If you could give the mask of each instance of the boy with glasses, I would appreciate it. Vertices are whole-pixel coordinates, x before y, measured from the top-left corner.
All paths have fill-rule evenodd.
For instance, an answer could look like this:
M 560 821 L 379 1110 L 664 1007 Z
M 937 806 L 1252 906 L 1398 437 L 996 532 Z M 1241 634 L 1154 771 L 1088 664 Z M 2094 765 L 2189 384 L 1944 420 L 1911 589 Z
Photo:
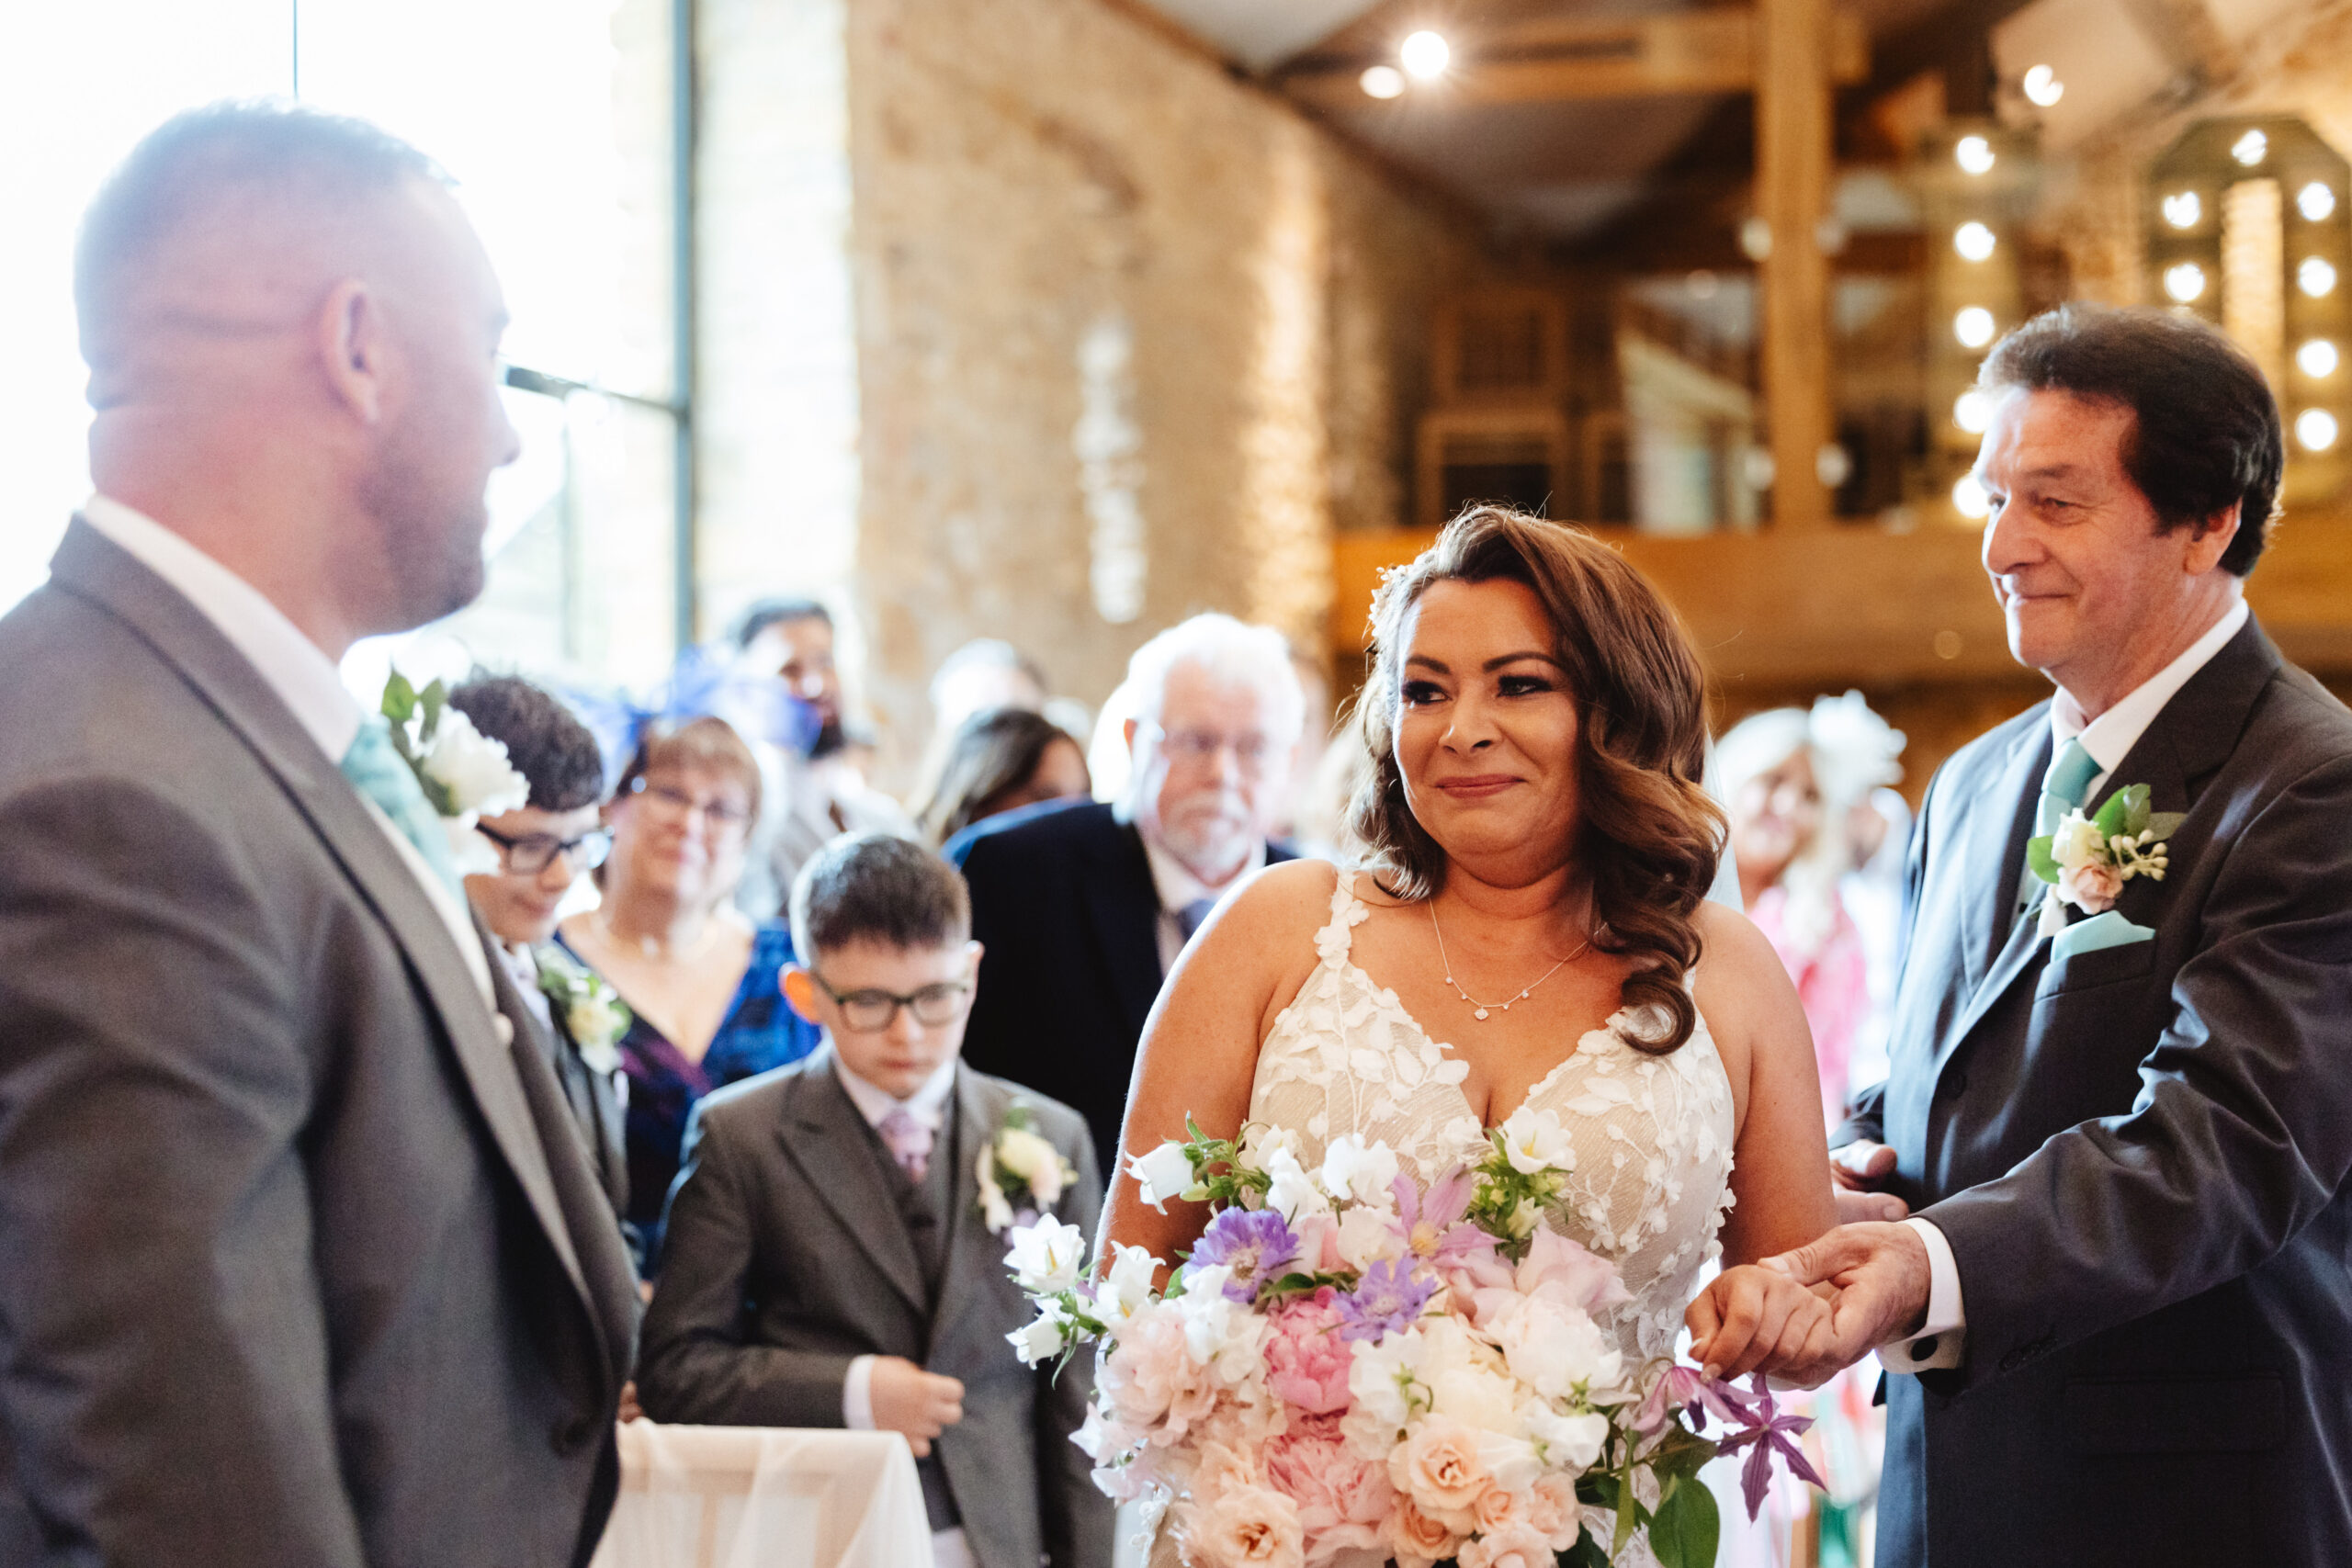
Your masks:
M 1091 1381 L 1084 1364 L 1031 1370 L 1017 1361 L 1006 1339 L 1034 1314 L 1003 1264 L 1011 1225 L 1046 1212 L 1091 1234 L 1103 1191 L 1084 1120 L 1063 1104 L 963 1067 L 958 1060 L 979 958 L 962 878 L 933 852 L 900 839 L 873 834 L 837 840 L 803 866 L 789 903 L 798 964 L 785 970 L 784 993 L 797 1012 L 824 1029 L 827 1046 L 805 1060 L 713 1093 L 697 1106 L 666 1218 L 665 1265 L 644 1325 L 639 1397 L 653 1419 L 691 1423 L 896 1429 L 907 1436 L 918 1460 L 938 1568 L 1105 1568 L 1111 1557 L 1111 1510 L 1069 1438 L 1083 1421 Z
M 628 1190 L 622 1123 L 625 1089 L 615 1045 L 628 1019 L 606 986 L 552 941 L 560 909 L 578 879 L 603 862 L 612 839 L 600 818 L 605 765 L 593 734 L 556 697 L 530 682 L 512 676 L 479 676 L 454 689 L 448 700 L 485 737 L 505 744 L 509 762 L 530 784 L 526 807 L 482 819 L 477 827 L 499 853 L 498 870 L 465 876 L 466 892 L 526 1005 L 546 1032 L 538 1043 L 549 1056 L 575 1123 L 616 1218 L 626 1213 Z

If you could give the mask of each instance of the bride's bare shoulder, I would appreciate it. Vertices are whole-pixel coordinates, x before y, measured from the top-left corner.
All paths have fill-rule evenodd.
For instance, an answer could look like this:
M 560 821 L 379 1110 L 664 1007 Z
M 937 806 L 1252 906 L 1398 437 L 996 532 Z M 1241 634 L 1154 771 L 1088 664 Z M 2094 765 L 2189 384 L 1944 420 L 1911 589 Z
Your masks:
M 1329 862 L 1313 859 L 1297 859 L 1272 864 L 1256 874 L 1219 914 L 1220 922 L 1252 940 L 1275 940 L 1304 926 L 1311 931 L 1327 921 L 1339 872 Z

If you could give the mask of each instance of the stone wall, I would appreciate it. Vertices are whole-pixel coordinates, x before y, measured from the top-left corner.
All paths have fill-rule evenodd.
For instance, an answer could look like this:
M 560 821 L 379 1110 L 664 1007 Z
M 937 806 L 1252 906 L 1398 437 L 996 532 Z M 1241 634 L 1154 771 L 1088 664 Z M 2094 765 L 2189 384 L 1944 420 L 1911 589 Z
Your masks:
M 929 723 L 923 687 L 940 659 L 974 636 L 1007 637 L 1042 660 L 1060 690 L 1099 703 L 1143 637 L 1187 614 L 1212 607 L 1273 623 L 1319 650 L 1329 609 L 1331 531 L 1402 522 L 1410 421 L 1425 397 L 1427 326 L 1437 294 L 1471 265 L 1470 221 L 1342 148 L 1333 137 L 1178 41 L 1101 0 L 847 0 L 848 73 L 862 478 L 853 584 L 872 648 L 869 700 L 886 739 L 885 776 L 901 777 Z

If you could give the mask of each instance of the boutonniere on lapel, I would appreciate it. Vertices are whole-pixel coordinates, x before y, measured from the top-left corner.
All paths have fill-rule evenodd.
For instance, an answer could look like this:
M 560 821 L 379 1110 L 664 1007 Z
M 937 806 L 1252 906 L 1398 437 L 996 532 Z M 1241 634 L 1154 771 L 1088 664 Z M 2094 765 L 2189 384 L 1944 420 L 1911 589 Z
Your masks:
M 1078 1179 L 1076 1169 L 1049 1141 L 1036 1132 L 1030 1107 L 1017 1100 L 1010 1106 L 997 1130 L 979 1151 L 977 1166 L 978 1197 L 987 1231 L 997 1235 L 1018 1224 L 1033 1224 L 1039 1215 L 1052 1209 L 1065 1190 Z
M 528 804 L 529 782 L 509 763 L 505 743 L 480 734 L 465 713 L 448 705 L 445 683 L 436 679 L 420 692 L 397 670 L 390 671 L 379 703 L 394 749 L 413 773 L 428 803 L 442 818 L 458 874 L 496 874 L 501 863 L 494 846 L 476 830 L 480 818 L 518 809 Z
M 2070 904 L 2092 916 L 2112 908 L 2125 885 L 2137 876 L 2161 882 L 2169 865 L 2168 839 L 2185 819 L 2185 814 L 2153 812 L 2147 784 L 2135 784 L 2118 790 L 2089 818 L 2079 809 L 2067 813 L 2052 835 L 2032 839 L 2028 845 L 2029 864 L 2034 874 L 2050 886 L 2040 921 L 2046 933 L 2065 923 L 2064 906 Z
M 600 976 L 573 960 L 560 949 L 549 943 L 534 951 L 538 987 L 562 1017 L 564 1026 L 585 1065 L 599 1076 L 610 1076 L 620 1066 L 617 1045 L 633 1022 L 633 1015 L 613 987 Z

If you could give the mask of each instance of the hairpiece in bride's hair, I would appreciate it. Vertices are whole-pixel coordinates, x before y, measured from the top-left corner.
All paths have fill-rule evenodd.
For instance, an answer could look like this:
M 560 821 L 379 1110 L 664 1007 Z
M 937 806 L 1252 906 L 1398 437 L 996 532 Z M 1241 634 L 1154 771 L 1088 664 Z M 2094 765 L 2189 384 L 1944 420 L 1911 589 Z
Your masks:
M 1701 954 L 1696 914 L 1714 878 L 1724 831 L 1724 816 L 1702 789 L 1706 741 L 1703 671 L 1688 638 L 1656 591 L 1612 549 L 1587 533 L 1495 506 L 1463 512 L 1419 558 L 1385 577 L 1374 603 L 1374 670 L 1359 702 L 1358 721 L 1372 766 L 1351 806 L 1351 826 L 1387 890 L 1405 899 L 1428 899 L 1443 886 L 1447 855 L 1409 810 L 1394 748 L 1394 717 L 1401 686 L 1402 627 L 1411 606 L 1437 581 L 1512 581 L 1533 591 L 1555 630 L 1555 654 L 1578 707 L 1583 855 L 1591 886 L 1597 947 L 1634 960 L 1623 990 L 1627 1041 L 1641 1049 L 1665 1055 L 1688 1041 L 1698 1019 L 1685 979 Z

